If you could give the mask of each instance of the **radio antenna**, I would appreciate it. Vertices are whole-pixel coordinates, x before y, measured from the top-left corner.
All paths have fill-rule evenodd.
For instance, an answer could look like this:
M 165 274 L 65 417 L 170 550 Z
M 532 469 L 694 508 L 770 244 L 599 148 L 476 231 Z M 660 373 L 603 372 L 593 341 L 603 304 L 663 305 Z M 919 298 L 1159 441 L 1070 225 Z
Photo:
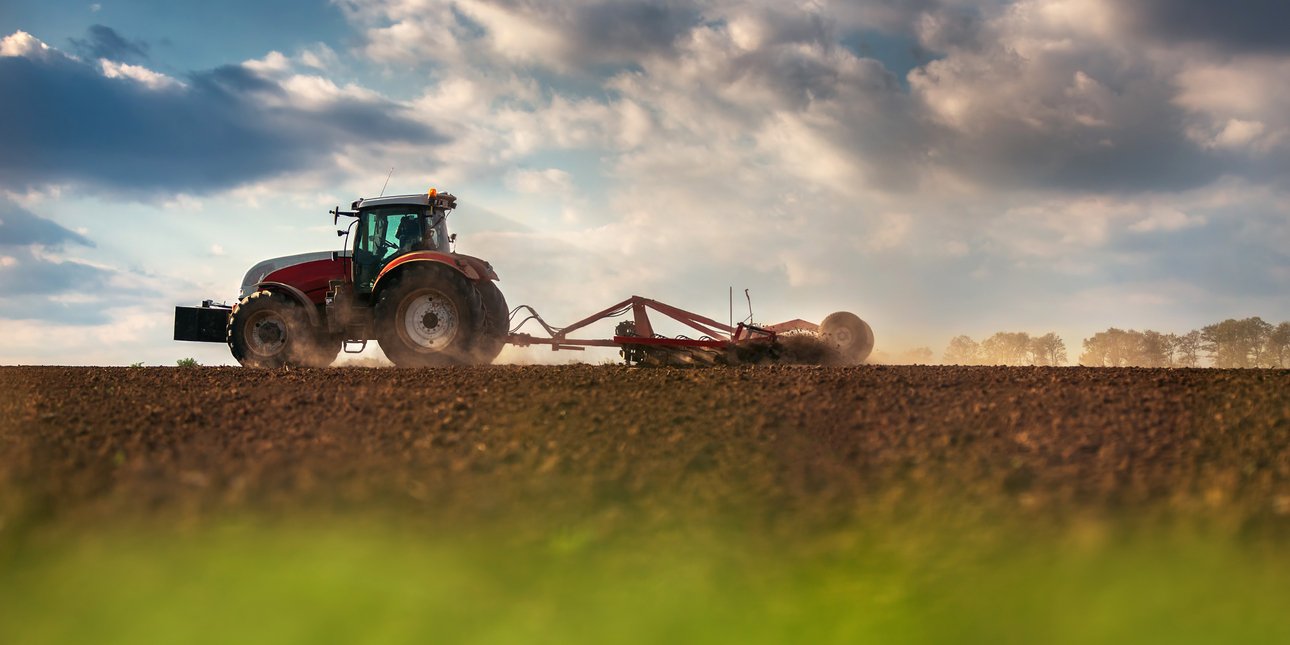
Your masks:
M 380 192 L 380 197 L 383 197 L 384 191 L 386 190 L 390 178 L 394 169 L 393 165 L 390 169 L 384 184 Z

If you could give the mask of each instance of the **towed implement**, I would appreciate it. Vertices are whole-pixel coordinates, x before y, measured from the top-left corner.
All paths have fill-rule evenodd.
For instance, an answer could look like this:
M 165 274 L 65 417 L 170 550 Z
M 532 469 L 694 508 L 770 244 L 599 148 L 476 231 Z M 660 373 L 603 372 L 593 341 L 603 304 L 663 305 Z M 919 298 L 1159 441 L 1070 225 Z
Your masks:
M 722 363 L 784 360 L 806 341 L 824 351 L 793 354 L 794 362 L 862 363 L 873 348 L 873 332 L 865 322 L 850 312 L 833 313 L 817 325 L 800 319 L 774 325 L 727 324 L 637 295 L 563 328 L 552 327 L 528 304 L 509 310 L 493 267 L 485 260 L 453 251 L 455 236 L 447 234 L 446 217 L 456 206 L 456 197 L 432 189 L 426 193 L 356 200 L 349 210 L 331 210 L 334 224 L 343 216 L 354 220 L 337 234 L 348 237 L 345 250 L 285 256 L 259 262 L 245 274 L 237 303 L 230 306 L 207 300 L 197 307 L 175 307 L 174 340 L 226 343 L 235 359 L 246 367 L 327 366 L 342 352 L 359 353 L 374 339 L 393 364 L 410 367 L 491 364 L 506 343 L 522 346 L 545 345 L 554 350 L 582 350 L 588 347 L 617 347 L 628 364 Z M 627 315 L 610 339 L 579 339 L 571 335 L 598 321 Z M 654 333 L 650 310 L 693 330 L 698 337 L 665 337 Z M 536 335 L 521 331 L 531 322 L 546 334 Z

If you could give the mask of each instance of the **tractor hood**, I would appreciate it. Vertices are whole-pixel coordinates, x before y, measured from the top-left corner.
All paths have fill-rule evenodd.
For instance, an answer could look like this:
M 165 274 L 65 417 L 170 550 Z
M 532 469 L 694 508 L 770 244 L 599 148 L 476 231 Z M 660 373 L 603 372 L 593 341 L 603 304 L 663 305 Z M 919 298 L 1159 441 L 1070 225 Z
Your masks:
M 334 252 L 328 251 L 321 251 L 285 256 L 262 261 L 254 265 L 244 276 L 239 293 L 239 299 L 243 298 L 253 291 L 256 285 L 262 281 L 267 275 L 284 268 L 300 264 L 322 260 L 331 260 Z M 341 257 L 347 257 L 350 253 L 342 252 Z

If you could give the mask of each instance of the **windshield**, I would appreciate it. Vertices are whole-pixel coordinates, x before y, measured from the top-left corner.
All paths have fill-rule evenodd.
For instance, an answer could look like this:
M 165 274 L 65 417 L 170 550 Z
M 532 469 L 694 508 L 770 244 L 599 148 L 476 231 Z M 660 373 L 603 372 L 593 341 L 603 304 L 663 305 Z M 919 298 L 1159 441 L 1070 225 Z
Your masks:
M 389 205 L 365 210 L 360 213 L 354 249 L 355 285 L 360 292 L 370 291 L 381 267 L 397 256 L 413 250 L 433 250 L 439 247 L 439 237 L 433 229 L 428 237 L 424 231 L 427 224 L 425 207 L 416 205 Z

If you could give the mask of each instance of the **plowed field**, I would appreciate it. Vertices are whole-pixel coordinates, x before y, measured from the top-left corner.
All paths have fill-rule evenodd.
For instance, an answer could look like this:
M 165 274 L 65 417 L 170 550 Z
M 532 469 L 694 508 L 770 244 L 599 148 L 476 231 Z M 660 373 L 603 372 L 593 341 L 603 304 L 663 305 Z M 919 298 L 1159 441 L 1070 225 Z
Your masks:
M 240 563 L 250 558 L 243 542 L 207 544 L 228 522 L 251 524 L 255 543 L 290 554 L 344 525 L 346 545 L 379 543 L 392 554 L 439 552 L 446 561 L 466 562 L 466 595 L 499 611 L 510 632 L 453 631 L 466 640 L 509 640 L 534 633 L 583 641 L 624 636 L 770 640 L 810 634 L 827 641 L 866 636 L 888 640 L 999 639 L 1052 640 L 1069 611 L 1096 612 L 1081 592 L 1112 589 L 1128 601 L 1151 590 L 1095 573 L 1137 566 L 1174 589 L 1206 588 L 1211 578 L 1173 580 L 1169 575 L 1206 566 L 1270 603 L 1265 616 L 1255 603 L 1208 605 L 1218 618 L 1193 629 L 1169 623 L 1168 616 L 1190 612 L 1194 598 L 1169 596 L 1157 627 L 1135 612 L 1068 632 L 1075 641 L 1160 634 L 1209 638 L 1239 626 L 1242 638 L 1290 633 L 1290 620 L 1277 622 L 1290 562 L 1290 371 L 944 367 L 636 369 L 605 366 L 502 366 L 443 370 L 359 369 L 261 371 L 232 368 L 0 368 L 0 606 L 25 597 L 25 615 L 42 616 L 41 585 L 71 573 L 32 562 L 115 564 L 80 554 L 100 538 L 110 545 L 202 544 L 182 553 L 124 549 L 141 562 L 209 562 L 213 551 Z M 618 618 L 570 632 L 563 600 L 607 602 L 606 615 L 649 615 L 656 632 Z M 1016 625 L 966 618 L 989 610 L 980 589 L 1010 589 L 995 604 L 1016 614 Z M 952 631 L 908 631 L 928 618 L 917 607 L 929 607 Z M 612 579 L 635 591 L 622 607 L 603 597 Z M 1048 584 L 1069 585 L 1074 598 L 1034 601 Z M 376 556 L 368 574 L 399 579 L 401 568 Z M 714 603 L 707 619 L 691 615 L 697 605 Z M 869 612 L 848 623 L 848 602 Z M 0 608 L 0 627 L 22 621 Z M 568 556 L 567 568 L 533 562 Z M 506 566 L 499 572 L 477 563 L 492 558 Z M 86 634 L 53 630 L 53 641 Z M 352 549 L 331 545 L 319 559 Z M 520 590 L 500 597 L 478 588 Z M 436 633 L 413 628 L 412 641 Z

